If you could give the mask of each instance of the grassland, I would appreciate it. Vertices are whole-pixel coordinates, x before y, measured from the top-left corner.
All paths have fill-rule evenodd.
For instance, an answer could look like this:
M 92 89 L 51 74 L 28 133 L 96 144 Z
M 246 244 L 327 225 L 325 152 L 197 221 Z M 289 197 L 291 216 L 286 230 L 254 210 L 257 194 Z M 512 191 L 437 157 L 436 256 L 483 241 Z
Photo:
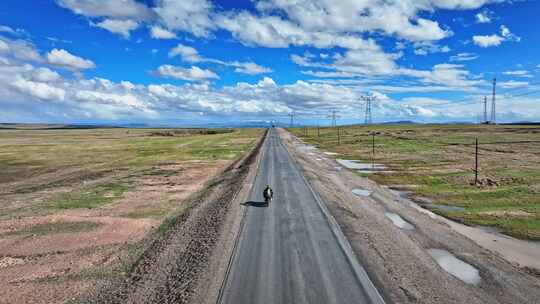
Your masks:
M 216 174 L 254 145 L 264 131 L 259 129 L 170 129 L 62 129 L 33 129 L 26 127 L 22 129 L 0 129 L 0 269 L 4 273 L 0 280 L 0 293 L 11 299 L 12 304 L 35 302 L 60 303 L 81 293 L 86 286 L 106 277 L 117 276 L 140 254 L 146 236 L 165 226 L 169 217 L 183 212 L 186 208 L 184 200 L 201 189 Z M 51 298 L 35 298 L 44 293 Z
M 233 159 L 246 150 L 256 137 L 260 134 L 260 130 L 236 130 L 232 132 L 213 132 L 202 134 L 200 130 L 195 130 L 191 133 L 185 130 L 180 131 L 174 130 L 170 131 L 139 129 L 99 129 L 81 130 L 0 130 L 0 193 L 6 195 L 27 194 L 57 189 L 62 189 L 58 195 L 54 195 L 39 203 L 25 206 L 10 203 L 0 204 L 1 217 L 6 218 L 12 215 L 26 215 L 35 214 L 38 209 L 52 209 L 93 208 L 110 203 L 121 196 L 123 192 L 131 188 L 134 178 L 143 175 L 165 176 L 178 173 L 176 169 L 163 169 L 163 165 L 196 162 L 206 167 L 220 161 Z M 116 174 L 123 176 L 117 180 L 107 180 L 102 178 Z M 77 189 L 70 189 L 77 183 L 84 183 Z
M 318 135 L 316 128 L 307 129 L 307 137 L 304 129 L 296 128 L 290 130 L 304 140 L 324 150 L 340 153 L 334 158 L 353 159 L 384 164 L 395 172 L 368 174 L 369 178 L 381 183 L 412 192 L 412 196 L 434 211 L 449 218 L 471 225 L 481 225 L 494 227 L 506 234 L 525 239 L 540 240 L 540 126 L 515 126 L 457 125 L 374 125 L 340 127 L 340 141 L 338 145 L 337 130 L 333 128 L 321 128 Z M 477 137 L 479 141 L 479 182 L 475 185 L 474 178 L 475 148 L 474 143 Z M 375 154 L 372 153 L 372 133 L 375 133 Z M 441 205 L 460 208 L 449 208 L 441 209 Z

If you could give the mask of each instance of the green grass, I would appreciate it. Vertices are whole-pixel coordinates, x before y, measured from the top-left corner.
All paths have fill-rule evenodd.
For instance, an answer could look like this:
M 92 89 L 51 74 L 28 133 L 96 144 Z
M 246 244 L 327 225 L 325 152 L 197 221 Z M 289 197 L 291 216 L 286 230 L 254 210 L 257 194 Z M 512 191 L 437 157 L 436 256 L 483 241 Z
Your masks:
M 0 183 L 17 182 L 39 174 L 67 168 L 83 168 L 91 166 L 91 170 L 106 169 L 139 169 L 166 162 L 178 162 L 190 160 L 213 161 L 223 159 L 232 159 L 247 150 L 258 136 L 262 134 L 262 129 L 208 130 L 204 132 L 198 130 L 179 136 L 156 136 L 155 133 L 168 132 L 167 130 L 137 129 L 93 129 L 91 130 L 0 130 L 0 170 L 5 173 L 0 176 Z M 185 131 L 172 129 L 170 132 L 183 132 Z
M 415 185 L 410 190 L 417 196 L 429 198 L 436 204 L 464 207 L 466 212 L 448 212 L 436 210 L 440 214 L 471 225 L 486 225 L 495 227 L 503 232 L 521 238 L 538 240 L 540 233 L 539 220 L 540 214 L 540 127 L 536 126 L 437 125 L 374 125 L 370 126 L 347 126 L 341 128 L 341 144 L 338 145 L 336 128 L 321 128 L 319 137 L 315 128 L 308 129 L 309 136 L 305 136 L 302 129 L 290 129 L 293 133 L 308 143 L 327 151 L 341 153 L 333 158 L 355 159 L 368 162 L 374 157 L 375 162 L 384 164 L 397 173 L 391 174 L 358 174 L 387 185 Z M 470 183 L 474 181 L 474 142 L 477 137 L 480 143 L 480 178 L 484 180 L 490 179 L 498 183 L 494 186 L 475 186 Z M 495 217 L 485 215 L 486 211 L 522 211 L 530 213 L 525 217 Z M 372 141 L 371 132 L 376 132 L 375 141 L 375 155 L 372 157 Z
M 114 200 L 122 196 L 123 193 L 132 187 L 125 183 L 112 183 L 110 184 L 102 185 L 89 189 L 87 189 L 81 192 L 74 192 L 62 195 L 55 200 L 45 205 L 49 208 L 56 209 L 73 209 L 80 208 L 93 209 L 112 202 Z
M 12 236 L 31 235 L 35 235 L 39 236 L 52 234 L 65 233 L 74 233 L 85 232 L 93 230 L 100 226 L 99 223 L 84 221 L 78 222 L 58 222 L 41 224 L 25 227 L 22 229 L 8 232 L 1 235 L 4 236 Z

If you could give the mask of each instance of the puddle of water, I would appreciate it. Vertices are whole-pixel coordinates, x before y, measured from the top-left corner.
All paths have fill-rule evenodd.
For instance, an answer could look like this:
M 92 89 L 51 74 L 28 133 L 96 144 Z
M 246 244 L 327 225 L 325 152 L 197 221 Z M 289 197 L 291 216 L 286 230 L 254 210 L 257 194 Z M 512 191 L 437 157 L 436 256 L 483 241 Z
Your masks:
M 409 191 L 399 190 L 390 189 L 390 191 L 394 193 L 401 198 L 406 199 L 408 199 L 410 194 L 413 192 Z
M 441 210 L 444 211 L 454 212 L 458 212 L 465 211 L 466 209 L 462 207 L 445 205 L 441 204 L 433 204 L 429 203 L 431 204 L 423 204 L 422 206 L 424 207 Z
M 315 146 L 309 145 L 300 145 L 299 148 L 300 150 L 305 151 L 315 150 L 316 148 Z
M 343 166 L 349 169 L 362 170 L 382 170 L 387 168 L 385 166 L 380 164 L 376 164 L 372 165 L 373 164 L 362 163 L 355 160 L 354 160 L 337 159 L 336 161 Z
M 358 196 L 366 197 L 371 195 L 372 191 L 367 190 L 363 189 L 354 189 L 353 188 L 352 193 Z
M 329 155 L 337 155 L 340 153 L 330 152 L 323 152 L 324 154 Z
M 423 208 L 416 202 L 407 199 L 401 201 L 421 213 L 425 214 L 431 218 L 449 225 L 451 229 L 469 238 L 479 245 L 489 250 L 496 252 L 501 255 L 507 260 L 513 263 L 537 269 L 540 269 L 540 259 L 538 259 L 538 252 L 540 252 L 540 242 L 526 241 L 513 238 L 509 236 L 497 233 L 496 230 L 488 227 L 475 227 L 467 226 L 438 215 L 428 209 Z M 428 204 L 424 202 L 422 205 Z
M 403 219 L 400 215 L 396 214 L 397 213 L 386 212 L 385 215 L 388 218 L 392 221 L 394 225 L 402 229 L 409 230 L 413 230 L 414 228 L 415 227 Z
M 365 174 L 382 173 L 388 174 L 393 173 L 396 171 L 379 170 L 356 170 L 357 172 Z
M 481 282 L 481 278 L 479 272 L 476 268 L 465 262 L 459 259 L 449 252 L 445 250 L 437 249 L 429 249 L 428 252 L 434 259 L 439 265 L 439 266 L 452 275 L 456 277 L 466 283 L 475 285 Z
M 357 170 L 357 172 L 365 174 L 370 174 L 375 173 L 375 171 L 369 170 Z

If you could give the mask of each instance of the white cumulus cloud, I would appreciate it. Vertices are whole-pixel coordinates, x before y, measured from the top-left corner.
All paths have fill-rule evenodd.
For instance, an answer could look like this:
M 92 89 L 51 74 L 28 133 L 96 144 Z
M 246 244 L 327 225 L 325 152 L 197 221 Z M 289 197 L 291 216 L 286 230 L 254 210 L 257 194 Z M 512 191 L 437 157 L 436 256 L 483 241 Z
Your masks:
M 63 49 L 53 49 L 46 55 L 48 63 L 54 65 L 74 70 L 81 70 L 95 68 L 95 64 L 90 60 L 79 57 L 74 55 Z
M 516 88 L 525 87 L 529 86 L 529 82 L 523 81 L 519 81 L 509 80 L 511 81 L 501 82 L 498 84 L 503 88 L 507 89 L 512 88 Z
M 150 34 L 152 38 L 157 39 L 173 39 L 177 38 L 176 34 L 160 26 L 155 25 L 150 28 Z
M 253 75 L 269 73 L 273 72 L 272 71 L 272 69 L 258 65 L 258 64 L 251 62 L 233 62 L 228 64 L 232 65 L 230 66 L 236 67 L 235 72 L 244 74 Z
M 195 48 L 181 44 L 179 44 L 170 50 L 168 56 L 171 58 L 178 56 L 181 56 L 182 61 L 190 63 L 203 62 L 211 63 L 235 68 L 235 72 L 245 74 L 254 75 L 258 74 L 271 73 L 273 70 L 267 67 L 261 66 L 253 62 L 244 62 L 234 61 L 230 62 L 224 61 L 218 59 L 208 58 L 201 56 Z
M 47 68 L 42 67 L 36 69 L 31 72 L 31 76 L 32 80 L 40 82 L 53 82 L 58 80 L 62 77 L 55 71 L 51 70 Z
M 22 93 L 24 93 L 42 100 L 57 100 L 61 101 L 64 100 L 65 94 L 65 90 L 50 85 L 46 83 L 31 81 L 21 78 L 12 83 L 13 87 Z
M 500 30 L 500 35 L 496 34 L 488 35 L 477 35 L 473 36 L 473 40 L 474 44 L 484 48 L 501 45 L 500 44 L 505 41 L 513 41 L 517 42 L 522 41 L 520 37 L 510 32 L 510 30 L 505 25 L 501 25 Z
M 500 44 L 504 41 L 504 38 L 496 34 L 491 34 L 493 35 L 477 35 L 473 36 L 473 42 L 477 45 L 484 48 L 501 45 Z
M 41 62 L 43 59 L 32 43 L 24 40 L 11 40 L 6 38 L 0 37 L 0 54 L 5 54 L 14 58 L 27 61 Z
M 126 39 L 130 37 L 130 32 L 134 30 L 139 27 L 139 23 L 135 21 L 131 20 L 104 19 L 105 20 L 96 24 L 96 26 L 104 29 L 113 33 L 121 35 L 122 37 Z
M 105 17 L 121 19 L 150 20 L 154 18 L 154 12 L 145 5 L 135 0 L 105 0 L 107 1 L 99 0 L 55 0 L 59 5 L 72 11 L 77 14 L 92 17 Z
M 434 53 L 447 53 L 451 51 L 451 49 L 447 46 L 442 46 L 429 41 L 424 41 L 426 42 L 416 42 L 413 44 L 414 48 L 414 53 L 417 55 L 426 55 Z
M 530 73 L 529 71 L 523 70 L 515 70 L 511 71 L 507 71 L 503 72 L 504 75 L 508 75 L 512 76 L 523 77 L 531 78 L 533 77 Z
M 198 37 L 208 37 L 215 26 L 210 17 L 210 15 L 213 10 L 212 2 L 205 0 L 157 0 L 154 10 L 157 14 L 161 22 L 170 30 L 183 31 L 191 33 Z
M 185 68 L 169 65 L 161 65 L 155 72 L 155 74 L 161 77 L 179 79 L 189 81 L 202 81 L 210 79 L 217 79 L 220 77 L 212 71 L 207 69 L 202 69 L 196 66 L 192 66 L 191 68 Z
M 475 15 L 476 21 L 478 23 L 489 23 L 492 21 L 491 12 L 486 10 L 485 10 L 481 12 L 480 12 Z
M 169 57 L 172 58 L 176 56 L 180 56 L 182 60 L 188 62 L 192 63 L 201 61 L 202 59 L 198 52 L 195 48 L 187 46 L 180 44 L 178 44 L 178 45 L 170 50 L 168 54 Z

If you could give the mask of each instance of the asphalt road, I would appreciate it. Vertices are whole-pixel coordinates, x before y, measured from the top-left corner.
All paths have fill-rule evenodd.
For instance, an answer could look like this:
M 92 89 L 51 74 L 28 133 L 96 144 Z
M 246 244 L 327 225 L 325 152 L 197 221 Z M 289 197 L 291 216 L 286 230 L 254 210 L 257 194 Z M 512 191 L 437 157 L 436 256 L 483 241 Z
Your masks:
M 262 150 L 263 156 L 250 197 L 247 212 L 221 299 L 221 303 L 241 304 L 271 303 L 384 303 L 379 294 L 352 253 L 350 247 L 337 226 L 332 219 L 327 217 L 327 211 L 316 194 L 310 188 L 281 141 L 276 130 L 271 129 Z M 274 199 L 268 207 L 264 205 L 262 191 L 268 183 L 274 190 Z

